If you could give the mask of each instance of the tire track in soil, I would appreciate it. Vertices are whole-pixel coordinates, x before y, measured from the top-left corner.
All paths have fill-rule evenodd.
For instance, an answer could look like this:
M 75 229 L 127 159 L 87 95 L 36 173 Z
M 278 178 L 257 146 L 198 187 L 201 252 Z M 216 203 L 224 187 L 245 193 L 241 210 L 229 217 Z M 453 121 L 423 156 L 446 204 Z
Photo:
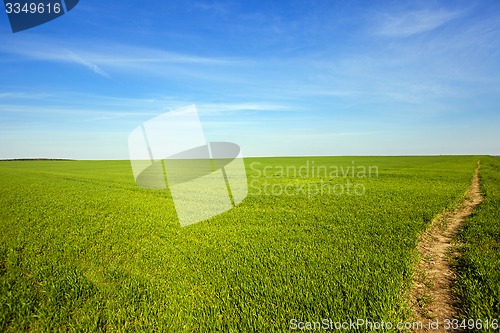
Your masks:
M 452 286 L 455 280 L 455 275 L 451 266 L 451 260 L 459 255 L 456 249 L 458 245 L 456 237 L 462 226 L 465 219 L 472 214 L 473 209 L 482 202 L 483 198 L 480 192 L 479 174 L 480 162 L 479 160 L 474 174 L 472 183 L 463 202 L 451 212 L 445 212 L 434 219 L 429 227 L 423 233 L 417 246 L 420 257 L 420 261 L 416 267 L 412 288 L 410 292 L 410 305 L 414 316 L 413 321 L 423 322 L 423 330 L 417 330 L 413 332 L 448 332 L 442 327 L 443 319 L 457 319 L 458 309 L 453 305 L 457 302 L 452 293 Z M 439 328 L 434 330 L 426 327 L 429 320 L 435 321 L 439 320 Z

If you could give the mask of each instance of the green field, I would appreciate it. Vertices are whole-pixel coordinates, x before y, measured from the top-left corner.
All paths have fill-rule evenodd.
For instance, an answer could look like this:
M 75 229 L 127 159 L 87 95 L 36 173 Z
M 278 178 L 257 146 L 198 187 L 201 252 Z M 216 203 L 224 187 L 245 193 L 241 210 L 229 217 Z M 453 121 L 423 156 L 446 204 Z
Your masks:
M 135 186 L 129 161 L 0 161 L 0 328 L 4 331 L 154 331 L 158 332 L 261 331 L 288 331 L 292 321 L 318 321 L 324 318 L 340 321 L 361 318 L 394 323 L 411 319 L 407 296 L 417 258 L 416 248 L 417 236 L 438 214 L 462 201 L 470 184 L 478 159 L 482 160 L 486 194 L 497 198 L 472 218 L 465 237 L 472 242 L 486 232 L 492 239 L 480 244 L 472 243 L 461 266 L 470 267 L 471 275 L 463 278 L 462 294 L 481 296 L 480 291 L 469 291 L 474 283 L 480 290 L 483 279 L 474 278 L 477 271 L 474 248 L 481 246 L 489 250 L 484 269 L 496 267 L 497 273 L 483 275 L 496 293 L 495 312 L 481 312 L 485 315 L 498 315 L 498 224 L 486 230 L 481 223 L 498 218 L 498 159 L 473 156 L 429 157 L 322 157 L 245 159 L 249 184 L 249 196 L 235 208 L 209 220 L 181 228 L 168 190 L 147 190 Z M 314 163 L 317 173 L 292 173 Z M 472 300 L 468 307 L 475 310 L 477 301 Z M 345 173 L 348 167 L 354 167 L 355 174 Z M 495 259 L 497 266 L 488 266 Z
M 483 159 L 483 164 L 481 172 L 481 189 L 485 198 L 483 203 L 477 208 L 465 224 L 460 238 L 464 245 L 462 255 L 456 263 L 455 269 L 458 273 L 458 282 L 456 286 L 456 292 L 459 297 L 464 319 L 472 318 L 479 319 L 484 322 L 493 318 L 500 319 L 500 158 L 491 158 Z

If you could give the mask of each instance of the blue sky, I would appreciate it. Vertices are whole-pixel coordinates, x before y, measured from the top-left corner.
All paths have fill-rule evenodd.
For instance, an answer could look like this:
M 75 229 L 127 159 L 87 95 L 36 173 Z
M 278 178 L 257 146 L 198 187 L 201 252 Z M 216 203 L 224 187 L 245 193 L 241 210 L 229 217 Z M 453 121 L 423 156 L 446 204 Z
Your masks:
M 194 103 L 198 109 L 208 141 L 229 141 L 241 145 L 244 156 L 323 155 L 500 154 L 500 2 L 496 1 L 241 1 L 167 1 L 157 2 L 80 0 L 79 5 L 62 17 L 43 25 L 15 34 L 11 32 L 6 14 L 0 13 L 0 158 L 42 157 L 88 159 L 128 159 L 127 138 L 132 129 L 156 115 Z

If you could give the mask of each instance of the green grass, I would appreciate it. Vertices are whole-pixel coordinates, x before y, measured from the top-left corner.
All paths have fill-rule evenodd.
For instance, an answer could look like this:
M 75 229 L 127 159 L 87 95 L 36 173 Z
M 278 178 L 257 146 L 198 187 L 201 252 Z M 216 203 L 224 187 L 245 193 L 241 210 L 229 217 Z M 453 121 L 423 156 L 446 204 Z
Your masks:
M 488 157 L 482 159 L 480 175 L 481 183 L 481 190 L 485 198 L 482 204 L 476 208 L 471 216 L 467 221 L 461 233 L 461 239 L 464 244 L 463 252 L 455 267 L 458 275 L 457 293 L 460 299 L 463 310 L 463 318 L 468 318 L 487 320 L 500 319 L 500 184 L 500 158 Z
M 314 321 L 324 318 L 340 321 L 359 318 L 396 322 L 409 319 L 407 292 L 412 279 L 417 236 L 437 214 L 461 201 L 470 183 L 478 157 L 324 157 L 245 159 L 249 181 L 253 186 L 248 197 L 234 209 L 204 222 L 180 228 L 169 192 L 140 189 L 135 185 L 128 161 L 42 161 L 0 162 L 0 328 L 4 331 L 128 331 L 202 332 L 213 331 L 287 331 L 292 319 Z M 321 166 L 378 166 L 378 177 L 352 178 L 320 175 L 315 177 L 282 177 L 278 167 L 303 166 L 309 160 Z M 348 183 L 363 185 L 364 195 L 309 195 L 299 192 L 290 196 L 257 194 L 265 186 L 311 186 Z M 271 173 L 261 174 L 266 166 Z

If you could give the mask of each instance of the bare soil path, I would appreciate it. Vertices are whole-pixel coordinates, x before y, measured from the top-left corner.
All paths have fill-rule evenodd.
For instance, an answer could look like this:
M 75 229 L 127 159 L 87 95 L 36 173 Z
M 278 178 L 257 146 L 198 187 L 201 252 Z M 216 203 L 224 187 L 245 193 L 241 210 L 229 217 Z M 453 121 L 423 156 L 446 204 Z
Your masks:
M 456 303 L 451 290 L 455 276 L 451 266 L 452 256 L 458 256 L 458 252 L 451 253 L 459 246 L 456 238 L 465 218 L 471 215 L 473 208 L 480 204 L 483 199 L 480 192 L 479 175 L 480 161 L 478 161 L 471 186 L 467 192 L 465 200 L 454 210 L 450 212 L 446 212 L 435 218 L 426 231 L 422 234 L 421 239 L 417 247 L 420 257 L 420 261 L 417 266 L 410 296 L 411 306 L 414 316 L 414 321 L 424 322 L 424 329 L 418 331 L 437 332 L 447 332 L 444 328 L 444 319 L 450 319 L 457 318 L 458 310 L 454 305 Z M 429 320 L 434 321 L 439 320 L 439 329 L 426 327 Z

